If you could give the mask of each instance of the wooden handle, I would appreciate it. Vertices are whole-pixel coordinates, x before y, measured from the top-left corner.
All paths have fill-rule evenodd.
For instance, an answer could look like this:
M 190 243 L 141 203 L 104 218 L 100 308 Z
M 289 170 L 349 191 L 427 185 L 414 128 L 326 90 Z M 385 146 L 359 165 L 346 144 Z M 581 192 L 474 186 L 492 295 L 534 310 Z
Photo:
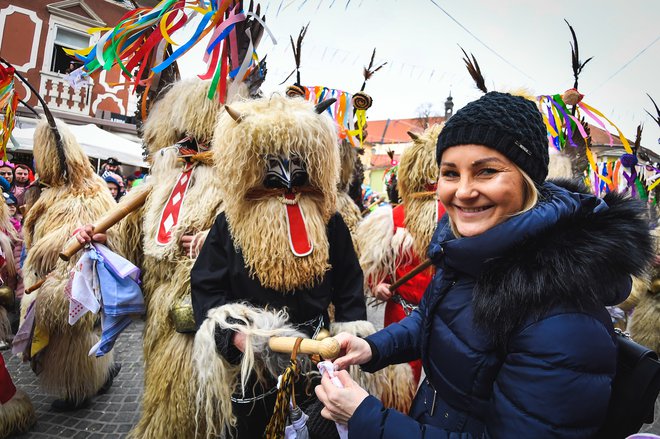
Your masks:
M 393 292 L 398 288 L 409 280 L 429 267 L 432 263 L 431 259 L 427 259 L 412 270 L 404 276 L 399 279 L 389 287 L 389 290 Z
M 44 283 L 46 279 L 47 278 L 43 278 L 39 280 L 36 283 L 29 287 L 24 290 L 24 294 L 29 294 L 41 287 Z
M 141 207 L 145 202 L 150 190 L 143 190 L 136 196 L 127 198 L 119 203 L 116 208 L 112 210 L 100 219 L 94 226 L 94 233 L 104 233 L 110 228 L 124 218 L 130 213 Z M 84 247 L 84 244 L 80 243 L 76 240 L 64 249 L 58 256 L 65 261 L 69 261 L 71 257 Z
M 338 341 L 331 337 L 329 337 L 322 340 L 304 339 L 302 341 L 298 353 L 307 354 L 318 354 L 325 359 L 333 359 L 338 357 L 340 352 L 340 345 Z M 269 340 L 269 346 L 272 351 L 283 353 L 291 353 L 294 347 L 296 341 L 296 337 L 271 337 Z

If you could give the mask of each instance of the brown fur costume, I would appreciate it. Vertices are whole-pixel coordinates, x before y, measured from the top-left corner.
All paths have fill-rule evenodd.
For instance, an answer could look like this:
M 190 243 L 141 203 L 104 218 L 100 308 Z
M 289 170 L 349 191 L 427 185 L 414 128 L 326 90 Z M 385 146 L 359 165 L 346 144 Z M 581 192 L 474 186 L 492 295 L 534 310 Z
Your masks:
M 36 414 L 33 406 L 27 394 L 20 389 L 16 389 L 15 395 L 5 404 L 0 404 L 0 439 L 12 437 L 17 434 L 26 433 L 36 421 Z
M 623 303 L 632 302 L 634 307 L 630 321 L 629 328 L 632 338 L 637 342 L 651 349 L 660 354 L 660 267 L 655 266 L 652 270 L 652 275 L 649 281 L 642 283 L 643 288 L 636 288 L 634 287 L 642 282 L 637 281 L 634 285 L 629 299 Z M 656 255 L 660 254 L 660 226 L 653 231 L 656 241 Z
M 241 116 L 239 123 L 226 113 L 220 117 L 214 138 L 217 170 L 221 174 L 227 176 L 227 183 L 222 189 L 226 218 L 235 247 L 241 252 L 250 275 L 259 280 L 261 285 L 286 294 L 300 288 L 308 288 L 317 283 L 330 267 L 328 263 L 328 240 L 326 225 L 336 206 L 339 163 L 339 151 L 336 145 L 336 130 L 330 118 L 312 113 L 310 103 L 300 99 L 290 99 L 275 95 L 269 98 L 251 102 L 232 104 L 232 111 Z M 262 189 L 261 197 L 254 195 L 263 184 L 266 154 L 290 156 L 296 154 L 301 158 L 309 174 L 308 190 L 302 190 L 298 201 L 307 221 L 308 235 L 313 245 L 313 253 L 304 257 L 295 257 L 291 251 L 287 233 L 286 212 L 279 197 Z M 400 367 L 394 366 L 373 374 L 364 373 L 358 367 L 351 370 L 354 379 L 375 395 L 402 409 L 410 404 L 415 389 L 402 390 L 387 400 L 391 385 L 389 381 L 392 371 L 401 371 Z M 344 331 L 365 336 L 376 331 L 368 321 L 352 321 L 332 324 L 330 330 L 332 335 Z M 221 152 L 233 160 L 220 160 Z M 408 372 L 408 384 L 413 380 L 408 367 Z
M 351 182 L 354 177 L 354 173 L 356 160 L 359 160 L 356 148 L 352 146 L 349 142 L 344 140 L 340 142 L 339 150 L 340 156 L 340 178 L 338 186 L 337 205 L 337 210 L 348 227 L 351 234 L 356 252 L 359 256 L 360 253 L 356 236 L 359 222 L 362 220 L 362 215 L 360 210 L 348 193 Z
M 120 252 L 142 268 L 142 286 L 147 310 L 144 337 L 145 380 L 141 418 L 130 434 L 134 438 L 194 438 L 196 429 L 194 402 L 197 388 L 193 371 L 193 335 L 175 331 L 174 322 L 169 318 L 170 310 L 190 295 L 190 271 L 195 259 L 181 249 L 180 240 L 184 234 L 198 235 L 200 243 L 222 208 L 220 189 L 221 178 L 216 174 L 209 159 L 200 161 L 193 170 L 190 185 L 184 198 L 177 224 L 172 231 L 172 237 L 168 245 L 159 245 L 156 241 L 161 214 L 184 166 L 174 144 L 185 136 L 193 137 L 201 143 L 210 143 L 220 105 L 217 99 L 207 99 L 210 82 L 195 78 L 179 81 L 155 104 L 144 126 L 144 138 L 152 158 L 152 169 L 146 185 L 140 186 L 126 196 L 130 197 L 141 190 L 151 191 L 144 206 L 124 219 L 111 234 L 118 244 Z M 205 425 L 199 425 L 198 434 L 205 438 Z
M 405 208 L 405 228 L 397 227 L 395 232 L 393 210 L 390 206 L 379 208 L 364 220 L 358 228 L 358 244 L 361 250 L 360 263 L 365 275 L 365 291 L 370 292 L 378 284 L 387 280 L 393 281 L 397 279 L 397 269 L 414 264 L 416 254 L 421 260 L 426 253 L 436 226 L 438 214 L 438 203 L 436 193 L 432 188 L 438 180 L 438 169 L 435 159 L 435 147 L 442 125 L 434 125 L 415 138 L 413 144 L 406 149 L 402 155 L 398 173 L 398 189 Z M 382 389 L 381 399 L 385 405 L 407 413 L 415 392 L 415 379 L 410 363 L 387 367 L 386 372 L 390 384 Z M 386 311 L 386 321 L 391 311 L 388 307 Z M 429 269 L 428 276 L 433 274 Z
M 22 246 L 22 241 L 15 229 L 9 220 L 9 213 L 6 203 L 0 203 L 0 246 L 5 262 L 0 268 L 1 287 L 0 296 L 5 297 L 8 301 L 15 296 L 20 270 L 17 266 L 14 256 L 14 246 Z M 11 342 L 11 327 L 8 312 L 3 305 L 3 300 L 0 300 L 0 342 Z
M 413 252 L 418 255 L 426 255 L 437 221 L 437 199 L 434 191 L 429 191 L 428 185 L 438 182 L 438 169 L 435 159 L 435 147 L 442 125 L 433 125 L 422 134 L 404 151 L 399 165 L 398 186 L 405 208 L 405 229 L 400 229 L 394 232 L 391 210 L 380 208 L 363 221 L 358 229 L 358 242 L 361 249 L 360 262 L 365 275 L 365 290 L 369 291 L 388 276 L 394 278 L 396 266 L 411 262 Z
M 36 168 L 42 182 L 47 185 L 25 218 L 23 231 L 28 255 L 24 263 L 25 283 L 30 285 L 47 276 L 45 283 L 36 291 L 29 295 L 24 295 L 21 304 L 21 313 L 23 319 L 30 304 L 36 302 L 35 323 L 50 335 L 50 342 L 39 359 L 43 369 L 39 376 L 41 383 L 46 390 L 64 399 L 79 402 L 96 394 L 108 377 L 113 355 L 110 353 L 98 358 L 88 356 L 89 349 L 100 339 L 94 327 L 97 316 L 89 313 L 72 326 L 68 323 L 69 302 L 64 293 L 69 271 L 74 267 L 81 254 L 76 255 L 67 262 L 60 259 L 58 255 L 70 238 L 74 230 L 97 219 L 116 205 L 103 180 L 93 172 L 87 157 L 64 123 L 57 123 L 62 137 L 69 179 L 64 178 L 56 150 L 54 137 L 46 121 L 42 119 L 35 130 L 34 153 Z

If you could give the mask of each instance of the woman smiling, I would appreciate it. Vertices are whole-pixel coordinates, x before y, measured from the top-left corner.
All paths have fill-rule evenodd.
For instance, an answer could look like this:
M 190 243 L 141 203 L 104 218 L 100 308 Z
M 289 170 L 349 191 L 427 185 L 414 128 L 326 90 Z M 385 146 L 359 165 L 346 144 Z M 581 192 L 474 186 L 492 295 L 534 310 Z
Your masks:
M 390 438 L 426 438 L 539 437 L 584 438 L 596 436 L 606 416 L 616 364 L 616 347 L 613 330 L 605 306 L 619 303 L 630 293 L 631 275 L 641 273 L 652 256 L 651 238 L 639 203 L 612 193 L 601 199 L 545 181 L 548 170 L 548 145 L 544 123 L 535 104 L 521 97 L 492 91 L 458 111 L 446 124 L 438 139 L 436 156 L 440 170 L 437 193 L 447 213 L 439 223 L 428 252 L 438 270 L 419 307 L 411 316 L 364 339 L 345 334 L 338 335 L 343 355 L 334 362 L 341 370 L 355 363 L 370 371 L 421 356 L 426 377 L 417 394 L 408 416 L 382 406 L 380 402 L 360 388 L 344 371 L 338 374 L 345 388 L 336 388 L 326 376 L 315 391 L 325 406 L 323 416 L 349 425 L 349 437 Z

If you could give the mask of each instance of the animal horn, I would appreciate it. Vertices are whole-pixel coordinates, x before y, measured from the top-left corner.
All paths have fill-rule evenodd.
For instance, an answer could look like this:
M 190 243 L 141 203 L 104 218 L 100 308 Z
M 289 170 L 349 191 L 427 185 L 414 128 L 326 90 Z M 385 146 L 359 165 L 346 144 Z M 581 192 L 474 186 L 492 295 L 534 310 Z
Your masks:
M 329 105 L 331 105 L 336 102 L 336 98 L 330 98 L 316 104 L 314 109 L 316 113 L 321 114 L 331 106 Z
M 407 133 L 412 140 L 416 140 L 420 137 L 417 134 L 411 131 L 407 131 Z
M 225 105 L 225 109 L 230 116 L 237 122 L 235 123 L 240 123 L 243 119 L 243 115 L 240 114 L 230 107 L 231 106 Z

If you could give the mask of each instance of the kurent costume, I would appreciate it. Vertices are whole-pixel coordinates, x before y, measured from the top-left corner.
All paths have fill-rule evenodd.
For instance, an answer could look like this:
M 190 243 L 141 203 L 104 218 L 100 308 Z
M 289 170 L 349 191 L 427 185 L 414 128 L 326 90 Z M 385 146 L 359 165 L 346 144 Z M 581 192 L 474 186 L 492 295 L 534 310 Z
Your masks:
M 639 274 L 653 254 L 641 204 L 613 193 L 601 199 L 546 182 L 548 159 L 546 134 L 537 107 L 529 101 L 503 93 L 491 92 L 460 110 L 446 124 L 438 140 L 438 160 L 445 149 L 460 145 L 485 145 L 501 153 L 527 173 L 541 193 L 538 202 L 531 210 L 518 214 L 476 236 L 455 238 L 446 216 L 440 222 L 428 251 L 438 270 L 418 309 L 407 318 L 368 338 L 373 354 L 371 362 L 362 366 L 370 370 L 392 362 L 408 361 L 421 355 L 427 377 L 419 389 L 408 417 L 390 410 L 384 410 L 376 399 L 368 396 L 357 409 L 349 423 L 350 432 L 369 438 L 530 437 L 551 437 L 576 438 L 593 437 L 605 420 L 617 358 L 613 330 L 605 305 L 617 303 L 630 292 L 630 274 Z
M 145 366 L 145 379 L 141 418 L 129 435 L 134 438 L 183 438 L 206 437 L 209 426 L 198 420 L 195 414 L 195 397 L 197 390 L 193 369 L 193 337 L 190 333 L 195 330 L 190 301 L 190 269 L 205 237 L 222 207 L 220 188 L 224 178 L 212 168 L 211 140 L 221 102 L 257 95 L 265 74 L 265 62 L 252 62 L 263 31 L 259 5 L 244 8 L 242 2 L 224 2 L 221 11 L 216 13 L 207 31 L 214 29 L 206 79 L 187 79 L 175 83 L 152 107 L 143 127 L 143 139 L 152 161 L 150 174 L 145 183 L 131 190 L 125 197 L 127 201 L 149 190 L 145 204 L 120 222 L 109 234 L 119 245 L 119 252 L 141 268 L 146 315 L 143 343 Z M 185 234 L 194 237 L 188 253 L 182 249 L 182 238 Z M 173 10 L 188 7 L 181 2 L 166 5 Z M 187 44 L 196 45 L 198 33 Z M 145 15 L 169 17 L 162 13 Z M 223 19 L 223 10 L 229 16 Z
M 361 249 L 360 262 L 365 275 L 365 290 L 369 293 L 381 282 L 393 283 L 410 272 L 425 259 L 432 236 L 439 218 L 444 214 L 444 208 L 437 199 L 436 190 L 438 170 L 435 160 L 435 147 L 442 125 L 434 125 L 420 135 L 412 134 L 413 144 L 403 151 L 398 171 L 398 190 L 403 202 L 393 208 L 389 206 L 380 207 L 370 214 L 358 227 L 358 241 Z M 434 271 L 432 267 L 415 276 L 396 290 L 393 298 L 387 301 L 384 319 L 385 326 L 399 321 L 411 313 L 419 304 L 426 289 L 431 281 Z M 415 360 L 412 364 L 415 382 L 419 381 L 421 370 L 421 363 Z
M 0 203 L 0 345 L 4 344 L 6 347 L 11 342 L 12 326 L 9 313 L 12 313 L 18 310 L 20 297 L 22 297 L 22 286 L 21 271 L 18 263 L 22 241 L 19 233 L 11 222 L 8 209 L 6 203 Z M 21 291 L 17 290 L 20 285 Z
M 133 438 L 194 438 L 196 429 L 194 405 L 195 391 L 192 354 L 193 336 L 187 332 L 194 331 L 190 302 L 189 274 L 196 254 L 195 248 L 188 255 L 181 247 L 181 237 L 187 234 L 195 236 L 192 247 L 199 247 L 221 208 L 220 186 L 223 179 L 214 171 L 209 150 L 216 117 L 221 106 L 218 101 L 207 97 L 211 81 L 194 78 L 176 82 L 153 107 L 144 126 L 144 141 L 152 158 L 152 166 L 145 184 L 140 185 L 126 195 L 126 199 L 137 196 L 144 191 L 150 191 L 144 206 L 129 215 L 107 234 L 117 243 L 119 252 L 142 269 L 142 285 L 147 313 L 143 341 L 145 368 L 145 379 L 141 418 L 130 434 Z M 205 427 L 201 424 L 198 431 L 203 432 Z
M 36 420 L 34 408 L 27 394 L 21 390 L 16 388 L 9 374 L 5 364 L 4 357 L 0 354 L 0 439 L 8 438 L 16 434 L 24 433 L 33 425 Z
M 73 257 L 68 263 L 57 257 L 76 229 L 99 218 L 116 205 L 104 181 L 92 171 L 88 158 L 64 123 L 57 123 L 61 145 L 56 140 L 56 134 L 46 121 L 41 120 L 35 130 L 34 159 L 43 189 L 38 199 L 25 217 L 23 230 L 27 255 L 23 269 L 26 286 L 45 278 L 43 285 L 31 294 L 23 296 L 21 303 L 21 323 L 34 321 L 34 335 L 24 354 L 32 360 L 32 366 L 45 390 L 61 398 L 61 409 L 74 408 L 96 394 L 107 383 L 112 383 L 112 352 L 99 358 L 88 355 L 90 348 L 100 340 L 95 328 L 96 316 L 89 313 L 73 325 L 69 325 L 69 299 L 65 291 L 70 273 L 80 257 Z
M 6 206 L 3 202 L 0 206 L 0 269 L 3 284 L 0 288 L 0 343 L 7 343 L 11 341 L 11 327 L 8 313 L 17 308 L 18 304 L 15 294 L 15 279 L 19 270 L 17 261 L 14 257 L 12 247 L 18 246 L 20 248 L 21 244 L 9 219 L 9 214 Z M 21 390 L 16 388 L 6 368 L 4 358 L 0 354 L 0 438 L 6 438 L 27 431 L 36 420 L 35 412 L 29 397 Z
M 215 339 L 219 355 L 215 360 L 223 370 L 234 370 L 242 356 L 233 344 L 234 331 L 204 323 L 219 313 L 241 315 L 233 311 L 240 301 L 258 308 L 285 309 L 290 323 L 310 337 L 329 324 L 327 310 L 331 302 L 335 307 L 335 326 L 348 329 L 363 325 L 366 315 L 362 286 L 363 278 L 346 224 L 336 212 L 337 182 L 339 167 L 336 127 L 326 115 L 317 113 L 311 103 L 275 95 L 269 98 L 234 104 L 219 119 L 213 142 L 216 172 L 225 178 L 221 191 L 224 207 L 208 235 L 191 273 L 192 298 L 197 325 L 202 327 L 196 337 L 196 344 Z M 222 401 L 203 404 L 201 410 L 209 416 L 219 416 L 203 407 L 227 407 L 233 393 L 233 413 L 220 413 L 228 427 L 236 419 L 238 437 L 260 437 L 273 411 L 275 376 L 263 376 L 261 380 L 253 376 L 242 392 L 236 381 L 219 382 L 217 377 L 205 385 L 230 390 L 224 393 L 210 390 L 206 393 L 217 395 Z M 243 316 L 240 321 L 253 324 L 255 319 Z M 246 350 L 245 357 L 254 354 Z

